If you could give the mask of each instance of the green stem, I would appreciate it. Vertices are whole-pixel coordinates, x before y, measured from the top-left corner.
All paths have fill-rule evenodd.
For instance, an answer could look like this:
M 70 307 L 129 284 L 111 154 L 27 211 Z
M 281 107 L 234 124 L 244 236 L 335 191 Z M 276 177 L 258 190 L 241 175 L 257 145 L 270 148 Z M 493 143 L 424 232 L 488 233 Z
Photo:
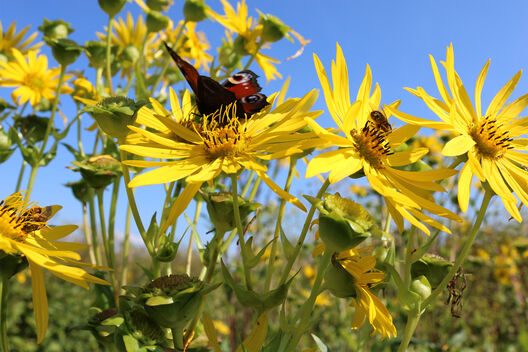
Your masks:
M 268 291 L 270 289 L 273 272 L 275 261 L 276 253 L 278 246 L 279 239 L 283 216 L 284 216 L 286 201 L 285 199 L 281 199 L 273 240 L 269 258 L 268 267 L 265 283 L 265 291 Z M 287 192 L 289 192 L 294 172 L 295 171 L 296 159 L 290 157 L 290 165 L 284 190 Z
M 145 229 L 141 220 L 138 210 L 133 191 L 128 185 L 130 181 L 130 176 L 128 166 L 121 162 L 121 165 L 124 179 L 125 187 L 126 192 L 131 211 L 138 229 L 145 245 L 148 251 L 150 256 L 153 257 L 154 253 L 154 249 L 151 242 L 148 240 Z M 122 161 L 126 160 L 127 156 L 126 152 L 120 149 L 120 156 Z
M 421 316 L 418 310 L 411 310 L 407 316 L 407 320 L 401 343 L 398 349 L 398 352 L 402 352 L 407 351 L 407 348 L 413 335 Z
M 451 268 L 449 272 L 437 287 L 426 300 L 425 299 L 422 305 L 423 309 L 425 309 L 434 302 L 436 298 L 442 291 L 453 277 L 464 262 L 467 257 L 480 228 L 490 201 L 494 193 L 492 190 L 486 187 L 486 189 L 482 203 L 475 222 L 468 235 L 465 243 L 453 266 Z
M 119 296 L 118 285 L 116 281 L 115 266 L 114 260 L 113 249 L 110 245 L 110 241 L 107 233 L 104 212 L 104 196 L 103 198 L 104 189 L 99 189 L 95 192 L 97 193 L 99 214 L 100 225 L 103 242 L 105 253 L 106 262 L 109 267 L 113 269 L 110 273 L 110 279 L 113 289 L 115 297 L 115 301 L 117 305 Z
M 310 317 L 314 307 L 317 296 L 320 294 L 320 290 L 323 280 L 325 272 L 327 268 L 331 261 L 332 253 L 329 251 L 325 251 L 319 262 L 318 272 L 313 286 L 311 292 L 310 296 L 301 308 L 301 319 L 298 325 L 294 330 L 295 332 L 292 338 L 289 342 L 286 351 L 294 351 L 299 342 L 301 337 L 307 329 L 310 323 Z
M 238 197 L 237 184 L 238 182 L 236 173 L 231 176 L 232 186 L 231 184 L 233 199 L 233 205 L 234 215 L 236 223 L 239 241 L 241 249 L 241 253 L 246 283 L 246 286 L 250 291 L 252 286 L 249 266 L 247 264 L 247 260 L 246 245 L 244 237 L 244 230 L 242 226 L 238 202 Z
M 121 286 L 127 285 L 128 258 L 129 254 L 130 243 L 129 238 L 130 240 L 130 236 L 131 214 L 130 205 L 127 205 L 127 209 L 125 223 L 125 229 L 123 245 L 122 267 L 121 276 Z
M 100 250 L 99 248 L 97 236 L 98 232 L 96 224 L 96 220 L 95 207 L 93 196 L 89 201 L 90 226 L 91 233 L 94 251 L 97 265 L 102 265 Z
M 22 162 L 22 164 L 19 173 L 19 174 L 16 185 L 15 190 L 15 192 L 18 192 L 20 189 L 21 184 L 27 163 L 24 159 Z
M 79 151 L 83 157 L 85 155 L 82 142 L 82 138 L 81 113 L 79 106 L 79 104 L 77 104 L 78 119 L 77 122 L 77 142 L 79 150 Z
M 408 238 L 407 239 L 407 243 L 405 255 L 404 274 L 404 281 L 408 288 L 409 287 L 411 279 L 411 278 L 412 250 L 414 239 L 415 228 L 416 227 L 412 226 L 409 232 Z
M 111 60 L 110 62 L 111 54 L 111 38 L 113 23 L 113 16 L 109 16 L 108 27 L 107 26 L 106 48 L 106 73 L 107 85 L 111 96 L 112 94 L 113 96 L 113 86 L 112 82 L 111 65 Z
M 8 299 L 7 301 L 8 294 L 9 276 L 4 274 L 0 278 L 0 352 L 9 352 L 7 330 L 7 317 Z
M 300 235 L 298 240 L 294 249 L 293 255 L 288 260 L 285 267 L 280 280 L 279 286 L 285 283 L 289 275 L 290 271 L 300 252 L 304 243 L 305 238 L 308 232 L 313 217 L 316 209 L 315 205 L 312 204 L 308 213 Z M 323 195 L 327 188 L 329 187 L 330 183 L 327 179 L 321 187 L 316 196 L 319 200 Z
M 171 333 L 172 333 L 174 349 L 177 351 L 183 351 L 183 328 L 181 327 L 173 327 L 175 328 L 171 328 Z
M 83 230 L 88 248 L 90 260 L 91 264 L 100 264 L 96 262 L 95 252 L 95 248 L 92 241 L 92 238 L 89 231 L 88 226 L 87 206 L 85 202 L 82 203 L 83 225 Z
M 108 246 L 112 267 L 115 270 L 115 227 L 115 218 L 119 188 L 121 179 L 119 177 L 114 181 L 110 207 L 108 223 Z
M 188 247 L 186 255 L 186 272 L 190 277 L 191 273 L 192 255 L 192 254 L 194 238 L 196 236 L 197 238 L 198 234 L 196 228 L 200 215 L 203 202 L 197 200 L 196 205 L 195 216 L 193 222 L 193 227 L 191 230 Z

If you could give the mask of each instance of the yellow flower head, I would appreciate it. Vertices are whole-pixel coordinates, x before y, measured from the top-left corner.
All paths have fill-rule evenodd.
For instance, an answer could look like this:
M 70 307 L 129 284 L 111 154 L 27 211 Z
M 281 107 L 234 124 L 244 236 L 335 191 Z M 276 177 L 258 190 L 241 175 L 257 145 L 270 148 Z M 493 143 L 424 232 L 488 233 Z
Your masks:
M 364 248 L 356 248 L 341 252 L 336 255 L 335 260 L 353 277 L 357 297 L 350 303 L 356 309 L 352 325 L 352 329 L 357 329 L 361 327 L 367 317 L 374 330 L 372 335 L 380 333 L 383 338 L 397 337 L 397 333 L 390 314 L 383 302 L 369 290 L 382 282 L 385 277 L 384 273 L 376 269 L 375 270 L 376 256 L 370 255 L 372 248 L 366 247 Z
M 212 60 L 212 56 L 205 52 L 210 49 L 210 45 L 206 37 L 204 32 L 196 32 L 196 22 L 187 22 L 184 29 L 180 27 L 184 25 L 181 20 L 175 28 L 173 21 L 170 21 L 169 26 L 164 30 L 165 41 L 172 43 L 174 48 L 177 48 L 177 54 L 190 60 L 194 60 L 194 66 L 198 69 L 203 68 L 207 70 L 209 68 L 209 64 Z M 178 33 L 183 29 L 183 34 L 179 39 L 178 43 L 175 42 L 178 38 Z M 161 46 L 161 43 L 156 44 Z
M 304 210 L 304 207 L 300 201 L 277 186 L 267 175 L 267 167 L 258 161 L 278 159 L 302 152 L 320 143 L 312 133 L 296 133 L 306 125 L 305 117 L 315 118 L 320 112 L 309 112 L 317 96 L 317 91 L 312 91 L 300 99 L 289 99 L 283 102 L 284 92 L 277 97 L 277 93 L 267 99 L 273 104 L 276 100 L 277 106 L 273 111 L 269 105 L 249 119 L 240 120 L 236 118 L 236 105 L 233 104 L 203 118 L 201 123 L 190 121 L 190 94 L 184 94 L 182 109 L 175 93 L 171 88 L 170 97 L 172 113 L 168 111 L 156 100 L 150 99 L 153 109 L 143 107 L 138 113 L 136 123 L 150 129 L 128 126 L 134 132 L 128 136 L 126 144 L 119 147 L 123 150 L 140 156 L 173 160 L 163 161 L 126 160 L 125 164 L 137 167 L 155 167 L 156 169 L 138 175 L 127 185 L 130 187 L 171 182 L 184 178 L 188 184 L 182 193 L 171 211 L 170 220 L 174 221 L 188 205 L 194 195 L 204 182 L 210 182 L 222 172 L 229 175 L 235 174 L 242 169 L 254 170 L 269 187 L 281 197 Z
M 37 55 L 36 51 L 31 51 L 25 56 L 18 50 L 14 48 L 11 50 L 15 60 L 11 62 L 4 62 L 0 61 L 0 86 L 11 87 L 17 87 L 11 94 L 13 101 L 18 105 L 25 104 L 28 100 L 33 107 L 39 103 L 43 97 L 51 101 L 55 96 L 59 79 L 60 68 L 56 68 L 48 69 L 48 58 L 44 55 Z M 61 93 L 71 93 L 71 88 L 64 84 L 61 89 Z M 70 78 L 66 75 L 65 80 Z
M 339 149 L 321 154 L 312 159 L 307 168 L 306 177 L 330 171 L 329 182 L 335 183 L 353 174 L 360 172 L 364 173 L 373 189 L 384 197 L 389 211 L 398 227 L 399 231 L 403 231 L 403 218 L 426 233 L 431 233 L 424 223 L 450 233 L 445 226 L 421 212 L 426 210 L 439 216 L 455 220 L 460 220 L 456 214 L 435 203 L 430 191 L 446 191 L 443 187 L 435 182 L 458 173 L 457 171 L 444 169 L 414 172 L 401 170 L 394 168 L 412 164 L 428 153 L 428 148 L 410 149 L 395 153 L 393 149 L 411 138 L 420 129 L 412 125 L 406 125 L 396 129 L 391 126 L 383 112 L 379 110 L 381 97 L 380 87 L 377 83 L 371 95 L 372 78 L 370 69 L 367 64 L 366 72 L 354 103 L 350 102 L 349 86 L 346 62 L 340 47 L 337 44 L 337 59 L 332 64 L 333 89 L 318 57 L 314 54 L 315 65 L 325 96 L 328 109 L 343 136 L 328 131 L 319 126 L 315 121 L 307 119 L 308 123 L 327 145 L 336 145 Z M 394 102 L 391 107 L 399 106 L 399 102 Z
M 0 52 L 10 57 L 12 53 L 11 51 L 13 48 L 19 51 L 24 54 L 31 50 L 36 50 L 42 46 L 41 42 L 35 44 L 31 43 L 36 39 L 38 33 L 35 32 L 25 39 L 24 38 L 30 27 L 30 26 L 23 28 L 20 32 L 16 33 L 16 23 L 12 22 L 6 31 L 7 32 L 3 32 L 2 22 L 0 20 Z
M 135 47 L 138 51 L 144 49 L 144 56 L 147 61 L 153 60 L 154 54 L 160 45 L 156 43 L 156 33 L 148 33 L 146 24 L 141 14 L 138 18 L 136 23 L 130 12 L 127 13 L 126 22 L 120 16 L 116 21 L 114 18 L 113 27 L 115 30 L 115 35 L 112 31 L 111 38 L 112 45 L 117 45 L 122 52 L 130 46 Z M 122 77 L 131 74 L 131 70 L 129 66 L 122 69 Z M 106 42 L 106 33 L 97 33 L 98 38 Z M 107 32 L 107 27 L 105 27 L 105 31 Z
M 238 3 L 236 11 L 227 0 L 221 0 L 224 7 L 225 15 L 220 15 L 209 9 L 207 11 L 208 15 L 231 32 L 236 33 L 244 39 L 244 47 L 250 55 L 254 55 L 256 61 L 263 71 L 268 81 L 273 79 L 282 77 L 274 65 L 274 63 L 280 63 L 280 61 L 265 55 L 259 52 L 262 46 L 259 40 L 262 30 L 262 26 L 257 24 L 257 21 L 248 16 L 248 8 L 244 0 Z
M 427 94 L 423 88 L 407 89 L 412 93 L 422 99 L 426 104 L 442 121 L 431 121 L 412 116 L 393 109 L 394 115 L 407 122 L 415 125 L 454 132 L 457 136 L 445 144 L 442 152 L 444 156 L 467 156 L 467 161 L 460 172 L 458 184 L 458 200 L 462 211 L 467 211 L 473 174 L 482 182 L 486 181 L 492 189 L 501 199 L 508 212 L 518 221 L 523 221 L 517 206 L 517 196 L 523 204 L 528 205 L 528 173 L 525 168 L 528 163 L 528 139 L 520 136 L 528 134 L 528 117 L 520 118 L 519 114 L 528 106 L 528 95 L 523 96 L 508 104 L 507 101 L 521 77 L 520 71 L 498 92 L 484 113 L 481 106 L 481 94 L 490 61 L 483 66 L 476 83 L 474 107 L 464 86 L 454 67 L 454 55 L 452 45 L 447 48 L 447 56 L 445 64 L 448 86 L 444 85 L 434 58 L 430 56 L 433 72 L 442 101 Z
M 78 266 L 91 266 L 80 261 L 81 257 L 76 251 L 84 249 L 86 245 L 58 241 L 78 228 L 74 225 L 68 225 L 49 227 L 46 222 L 62 207 L 58 206 L 40 207 L 33 204 L 20 192 L 12 195 L 0 202 L 0 250 L 9 255 L 23 255 L 27 259 L 31 273 L 34 311 L 37 329 L 37 339 L 39 344 L 43 339 L 47 330 L 48 320 L 48 309 L 46 293 L 42 268 L 49 270 L 55 276 L 88 289 L 87 282 L 102 284 L 108 284 L 107 282 L 89 274 Z

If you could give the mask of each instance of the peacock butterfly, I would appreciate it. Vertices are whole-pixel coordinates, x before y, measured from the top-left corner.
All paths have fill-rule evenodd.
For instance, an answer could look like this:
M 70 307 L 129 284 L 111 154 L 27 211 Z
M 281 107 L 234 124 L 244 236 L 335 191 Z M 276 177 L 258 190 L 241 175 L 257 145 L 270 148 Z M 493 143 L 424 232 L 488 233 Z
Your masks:
M 246 118 L 258 112 L 268 104 L 266 96 L 260 92 L 261 88 L 257 81 L 257 75 L 248 69 L 237 73 L 230 77 L 222 84 L 207 76 L 200 75 L 196 69 L 189 63 L 183 59 L 164 42 L 166 48 L 192 89 L 195 94 L 198 109 L 201 114 L 206 115 L 216 112 L 223 106 L 236 102 L 236 113 L 238 118 Z

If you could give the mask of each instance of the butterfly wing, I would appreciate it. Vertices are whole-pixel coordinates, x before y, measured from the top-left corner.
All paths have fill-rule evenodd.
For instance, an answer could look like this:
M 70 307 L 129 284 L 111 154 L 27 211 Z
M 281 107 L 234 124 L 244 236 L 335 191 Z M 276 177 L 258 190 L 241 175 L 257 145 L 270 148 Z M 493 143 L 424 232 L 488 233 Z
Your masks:
M 222 85 L 227 89 L 233 92 L 238 100 L 248 96 L 256 94 L 262 90 L 257 81 L 257 75 L 253 72 L 249 70 L 245 70 L 235 74 L 224 81 Z

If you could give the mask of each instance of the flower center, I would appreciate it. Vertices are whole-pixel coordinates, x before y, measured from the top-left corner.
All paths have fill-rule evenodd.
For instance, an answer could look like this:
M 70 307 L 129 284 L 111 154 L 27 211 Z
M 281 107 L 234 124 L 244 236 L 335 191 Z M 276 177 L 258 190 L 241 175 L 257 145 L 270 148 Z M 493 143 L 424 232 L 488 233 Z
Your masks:
M 44 208 L 36 206 L 33 207 L 28 210 L 22 211 L 15 206 L 17 205 L 8 204 L 4 204 L 4 201 L 0 201 L 0 232 L 1 236 L 20 242 L 24 241 L 28 233 L 39 229 L 46 226 L 46 221 L 48 217 L 44 214 Z
M 247 141 L 245 134 L 245 128 L 236 116 L 236 110 L 231 108 L 235 106 L 231 103 L 228 107 L 219 109 L 218 111 L 210 115 L 203 117 L 200 134 L 203 140 L 205 150 L 210 156 L 211 160 L 223 157 L 235 156 L 241 151 L 246 150 Z
M 496 120 L 488 119 L 484 119 L 480 124 L 473 127 L 469 133 L 475 142 L 476 144 L 477 151 L 481 156 L 494 159 L 502 157 L 506 150 L 514 148 L 509 144 L 513 139 L 509 137 L 508 132 L 502 128 L 502 124 L 498 124 Z
M 391 132 L 389 131 L 385 131 L 376 127 L 369 119 L 359 134 L 357 130 L 351 130 L 350 133 L 355 143 L 358 152 L 364 160 L 366 160 L 373 168 L 378 169 L 383 168 L 383 161 L 388 155 L 392 154 L 389 144 L 385 137 Z
M 25 81 L 27 82 L 27 86 L 40 90 L 42 90 L 45 82 L 43 81 L 41 76 L 37 74 L 30 74 L 26 77 Z

